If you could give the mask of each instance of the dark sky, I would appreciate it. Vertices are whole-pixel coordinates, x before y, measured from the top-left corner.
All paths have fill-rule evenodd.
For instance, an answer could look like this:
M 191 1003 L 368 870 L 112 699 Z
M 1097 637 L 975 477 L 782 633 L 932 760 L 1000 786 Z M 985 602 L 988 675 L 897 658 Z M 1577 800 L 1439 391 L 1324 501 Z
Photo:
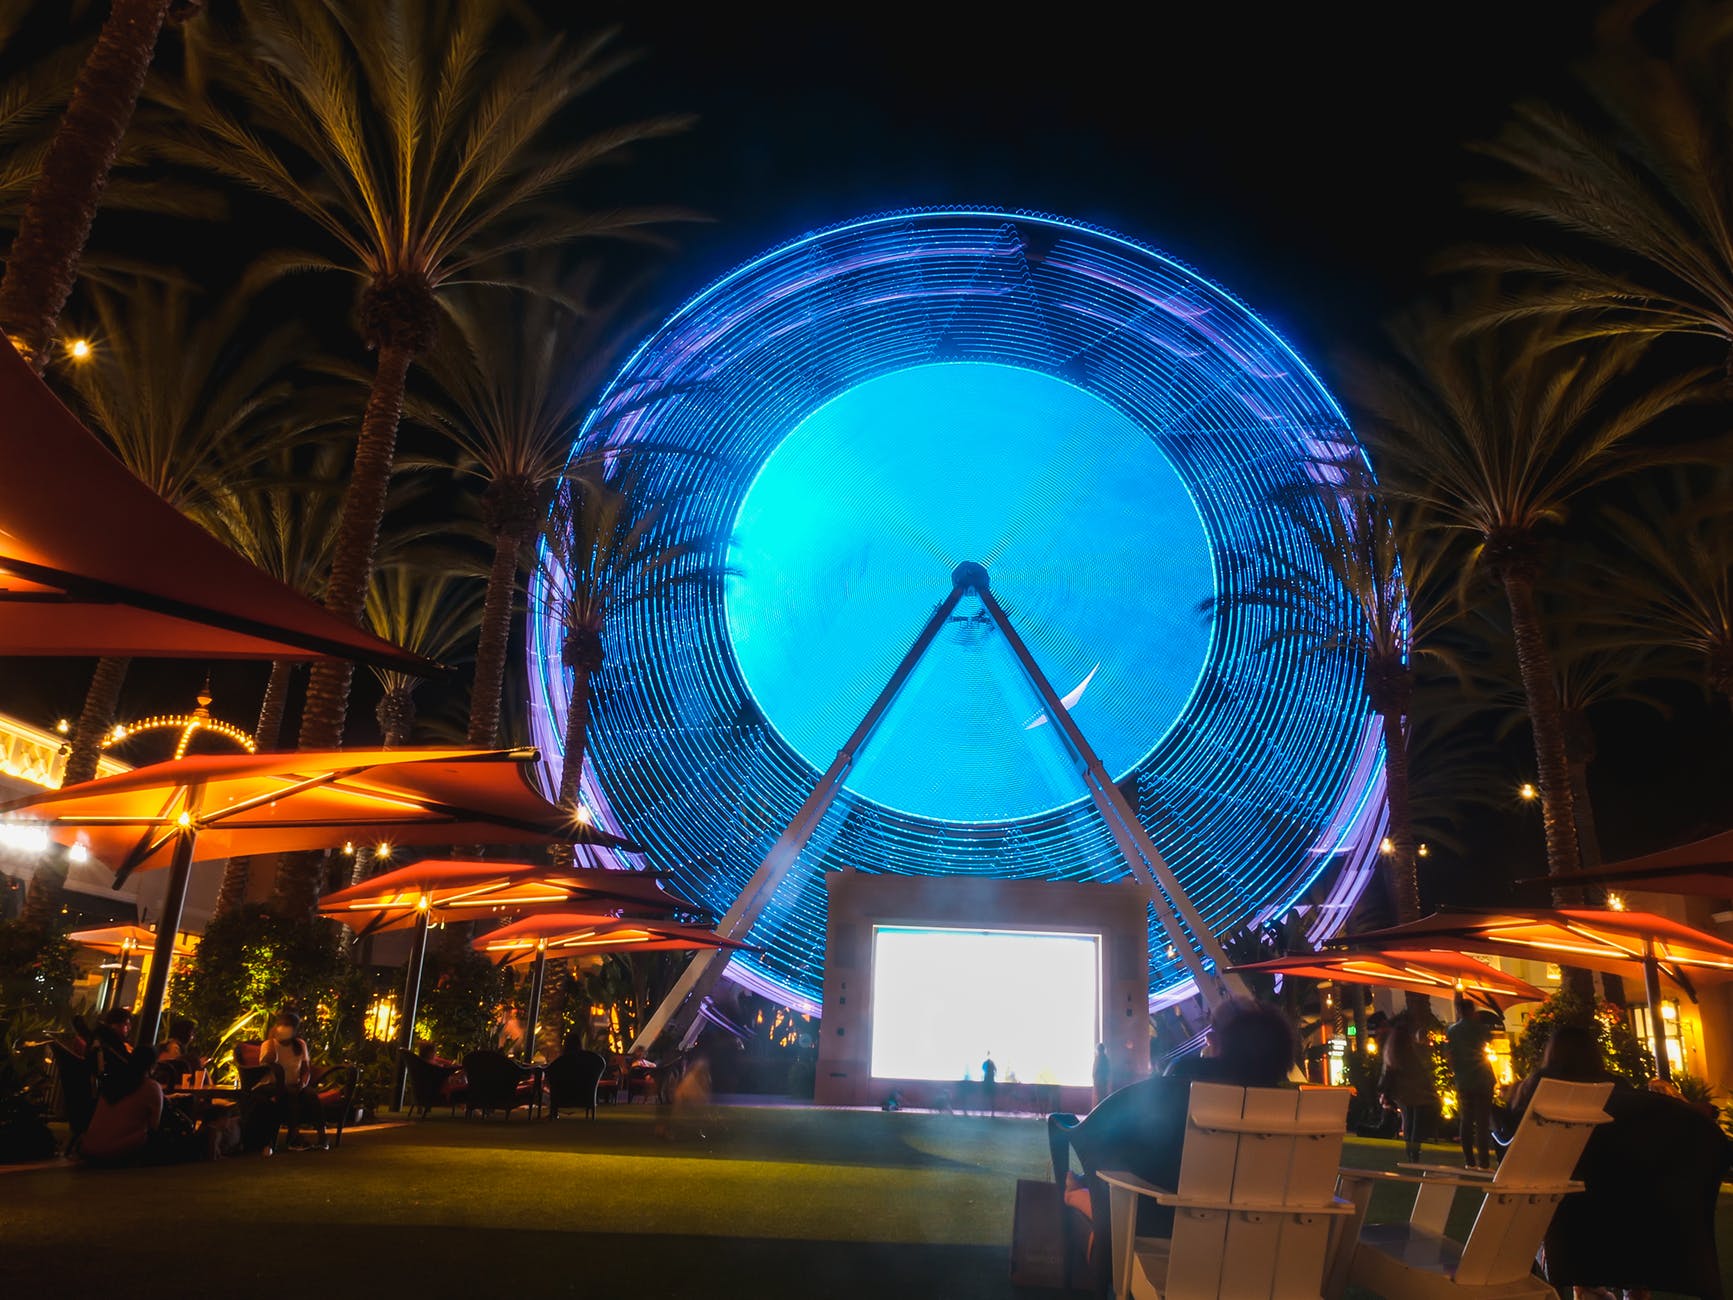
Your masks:
M 983 6 L 848 6 L 771 11 L 750 6 L 639 4 L 619 9 L 624 41 L 645 57 L 588 106 L 597 118 L 689 110 L 701 119 L 688 137 L 642 150 L 630 171 L 603 183 L 636 200 L 677 201 L 709 214 L 710 224 L 686 228 L 652 284 L 646 309 L 658 316 L 738 261 L 813 227 L 887 207 L 960 202 L 1046 210 L 1099 223 L 1150 242 L 1191 263 L 1250 303 L 1329 376 L 1333 353 L 1374 339 L 1381 319 L 1425 289 L 1429 258 L 1485 227 L 1461 207 L 1459 186 L 1485 168 L 1464 146 L 1493 132 L 1518 97 L 1571 94 L 1570 64 L 1587 46 L 1588 0 L 1374 0 L 1368 3 Z M 1609 709 L 1597 780 L 1608 850 L 1631 852 L 1721 824 L 1733 734 L 1690 690 L 1676 690 L 1670 722 L 1633 709 Z M 1474 817 L 1466 861 L 1435 853 L 1433 896 L 1465 902 L 1541 869 L 1538 821 L 1514 808 Z M 42 722 L 77 710 L 87 665 L 0 666 L 0 705 Z M 184 705 L 204 666 L 141 666 L 125 712 Z M 247 721 L 263 682 L 263 667 L 232 666 L 219 671 L 219 712 Z M 606 6 L 574 19 L 563 0 L 540 0 L 544 14 L 581 32 L 606 19 Z M 1493 757 L 1514 784 L 1525 776 L 1521 736 Z M 211 253 L 207 232 L 167 234 L 190 261 Z M 372 723 L 366 686 L 350 716 L 357 740 Z

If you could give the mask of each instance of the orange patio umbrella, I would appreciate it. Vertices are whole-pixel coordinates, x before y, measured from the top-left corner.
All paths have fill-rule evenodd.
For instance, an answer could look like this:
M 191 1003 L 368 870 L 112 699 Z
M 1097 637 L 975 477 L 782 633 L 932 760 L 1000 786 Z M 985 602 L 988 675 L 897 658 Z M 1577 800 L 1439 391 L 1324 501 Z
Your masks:
M 426 676 L 438 667 L 364 631 L 264 573 L 171 507 L 133 474 L 60 403 L 9 343 L 0 338 L 0 540 L 0 655 L 84 655 L 270 659 L 347 658 Z
M 104 1010 L 116 1004 L 129 971 L 132 955 L 140 950 L 154 950 L 159 933 L 149 927 L 128 923 L 72 932 L 67 937 L 72 942 L 96 951 L 114 955 L 120 958 L 103 983 L 98 1010 Z M 182 960 L 194 952 L 197 941 L 195 936 L 182 932 L 175 932 L 171 960 Z
M 1349 951 L 1299 955 L 1232 967 L 1235 972 L 1281 974 L 1339 982 L 1382 986 L 1447 998 L 1459 993 L 1484 1002 L 1496 1010 L 1521 1002 L 1544 1000 L 1544 991 L 1521 979 L 1467 955 L 1453 952 L 1375 951 L 1356 949 Z
M 164 992 L 172 934 L 179 926 L 192 862 L 233 856 L 333 848 L 358 834 L 402 844 L 570 841 L 636 847 L 574 819 L 569 811 L 549 802 L 532 786 L 531 771 L 540 758 L 535 749 L 405 748 L 275 754 L 191 755 L 55 791 L 46 791 L 0 805 L 0 816 L 39 818 L 60 843 L 81 844 L 114 870 L 116 888 L 135 870 L 171 868 L 154 963 L 141 1006 L 139 1035 L 154 1034 Z
M 1733 898 L 1733 830 L 1680 845 L 1587 870 L 1520 882 L 1630 888 L 1655 892 Z
M 1695 1001 L 1695 982 L 1733 979 L 1733 942 L 1653 913 L 1583 908 L 1480 910 L 1462 908 L 1435 914 L 1411 923 L 1340 939 L 1330 947 L 1381 950 L 1449 950 L 1526 958 L 1597 970 L 1644 981 L 1653 1025 L 1661 1024 L 1660 975 L 1666 975 Z M 1656 1058 L 1659 1077 L 1670 1077 L 1670 1067 L 1657 1034 Z
M 552 912 L 528 916 L 475 939 L 471 946 L 496 960 L 502 966 L 533 958 L 528 1026 L 532 1041 L 538 1021 L 546 963 L 551 953 L 555 959 L 620 952 L 670 951 L 710 949 L 739 950 L 750 946 L 725 938 L 708 928 L 642 918 L 616 918 L 604 915 L 569 912 Z
M 436 922 L 464 922 L 483 916 L 516 915 L 526 911 L 593 905 L 604 912 L 620 909 L 699 912 L 703 909 L 658 887 L 657 872 L 557 867 L 553 865 L 482 860 L 428 859 L 390 870 L 321 898 L 320 912 L 357 930 L 357 938 L 382 930 L 415 926 L 415 936 L 407 967 L 402 1016 L 405 1050 L 413 1050 L 413 1026 L 418 1010 L 429 924 Z M 400 1110 L 407 1072 L 400 1067 L 394 1102 Z M 531 1013 L 539 1012 L 539 981 Z
M 704 913 L 707 909 L 661 886 L 662 872 L 598 868 L 562 868 L 552 864 L 490 860 L 426 859 L 382 873 L 321 898 L 320 912 L 355 929 L 359 936 L 412 926 L 420 916 L 433 923 L 466 921 L 489 916 L 514 916 L 531 911 L 567 910 L 593 904 L 599 911 L 630 911 Z

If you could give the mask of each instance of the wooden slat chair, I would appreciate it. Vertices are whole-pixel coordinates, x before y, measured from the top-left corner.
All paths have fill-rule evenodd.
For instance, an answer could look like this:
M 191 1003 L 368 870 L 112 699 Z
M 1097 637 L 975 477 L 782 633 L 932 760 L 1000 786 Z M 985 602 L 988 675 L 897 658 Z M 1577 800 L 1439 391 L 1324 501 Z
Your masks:
M 1333 1297 L 1350 1284 L 1399 1300 L 1555 1300 L 1556 1291 L 1533 1272 L 1536 1254 L 1561 1199 L 1583 1187 L 1570 1177 L 1595 1126 L 1610 1120 L 1603 1108 L 1612 1090 L 1612 1083 L 1572 1083 L 1542 1080 L 1497 1171 L 1471 1171 L 1443 1166 L 1403 1164 L 1395 1172 L 1342 1169 L 1339 1189 L 1356 1205 L 1357 1246 L 1339 1256 L 1330 1284 Z M 1401 1182 L 1419 1187 L 1409 1221 L 1403 1223 L 1362 1226 L 1371 1191 L 1379 1182 Z M 1458 1190 L 1478 1191 L 1484 1198 L 1467 1240 L 1460 1245 L 1445 1236 L 1445 1225 Z
M 1350 1095 L 1350 1089 L 1249 1089 L 1201 1082 L 1192 1084 L 1177 1190 L 1162 1189 L 1123 1171 L 1102 1171 L 1099 1175 L 1110 1188 L 1114 1296 L 1177 1300 L 1319 1300 L 1332 1241 L 1353 1214 L 1353 1204 L 1334 1195 Z M 1172 1239 L 1136 1236 L 1138 1198 L 1147 1196 L 1175 1211 Z

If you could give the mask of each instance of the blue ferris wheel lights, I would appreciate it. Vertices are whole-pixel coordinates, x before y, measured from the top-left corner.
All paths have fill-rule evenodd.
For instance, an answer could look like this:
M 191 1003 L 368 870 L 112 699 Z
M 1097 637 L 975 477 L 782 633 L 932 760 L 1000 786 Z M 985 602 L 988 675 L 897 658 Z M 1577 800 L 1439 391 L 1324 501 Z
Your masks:
M 584 796 L 604 821 L 627 827 L 686 888 L 723 912 L 817 779 L 964 560 L 986 564 L 998 597 L 1212 929 L 1237 929 L 1284 910 L 1328 870 L 1352 893 L 1377 842 L 1382 774 L 1357 659 L 1276 639 L 1273 612 L 1230 601 L 1199 609 L 1237 580 L 1227 558 L 1271 548 L 1327 578 L 1273 495 L 1307 478 L 1318 455 L 1353 443 L 1342 414 L 1302 360 L 1240 302 L 1180 264 L 1120 236 L 1051 217 L 968 209 L 884 214 L 802 237 L 725 275 L 675 313 L 623 366 L 586 428 L 591 445 L 626 449 L 678 525 L 735 538 L 726 591 L 690 590 L 628 600 L 609 629 Z M 730 971 L 759 991 L 812 1010 L 822 968 L 825 869 L 1117 881 L 1125 871 L 1042 711 L 965 602 L 910 679 L 786 882 Z M 532 592 L 532 719 L 538 743 L 557 754 L 566 696 L 555 630 Z M 1171 997 L 1184 978 L 1157 931 L 1151 998 Z

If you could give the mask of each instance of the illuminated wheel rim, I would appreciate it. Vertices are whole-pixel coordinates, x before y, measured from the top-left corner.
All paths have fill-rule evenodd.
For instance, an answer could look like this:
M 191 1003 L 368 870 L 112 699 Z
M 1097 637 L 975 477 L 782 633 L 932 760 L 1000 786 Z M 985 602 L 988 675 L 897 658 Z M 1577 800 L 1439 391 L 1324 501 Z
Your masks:
M 600 819 L 628 832 L 719 914 L 727 909 L 868 708 L 963 561 L 985 564 L 996 595 L 1205 920 L 1219 935 L 1284 912 L 1310 890 L 1314 937 L 1332 930 L 1367 877 L 1379 832 L 1381 769 L 1357 655 L 1271 639 L 1273 612 L 1218 599 L 1244 570 L 1234 557 L 1275 553 L 1328 578 L 1276 496 L 1353 438 L 1335 402 L 1296 354 L 1240 301 L 1173 260 L 1118 235 L 1048 216 L 956 209 L 885 214 L 807 235 L 729 273 L 682 307 L 630 358 L 599 401 L 584 437 L 635 450 L 639 489 L 671 501 L 670 524 L 731 539 L 728 582 L 651 592 L 628 602 L 606 632 L 607 661 L 598 676 L 583 797 Z M 1045 713 L 972 597 L 965 597 L 864 749 L 791 874 L 728 969 L 746 986 L 804 1010 L 817 1010 L 822 974 L 827 869 L 1118 882 L 1126 869 Z M 545 753 L 560 752 L 570 685 L 560 666 L 560 636 L 538 583 L 530 636 L 532 726 Z M 1151 1005 L 1187 991 L 1186 975 L 1152 916 Z

